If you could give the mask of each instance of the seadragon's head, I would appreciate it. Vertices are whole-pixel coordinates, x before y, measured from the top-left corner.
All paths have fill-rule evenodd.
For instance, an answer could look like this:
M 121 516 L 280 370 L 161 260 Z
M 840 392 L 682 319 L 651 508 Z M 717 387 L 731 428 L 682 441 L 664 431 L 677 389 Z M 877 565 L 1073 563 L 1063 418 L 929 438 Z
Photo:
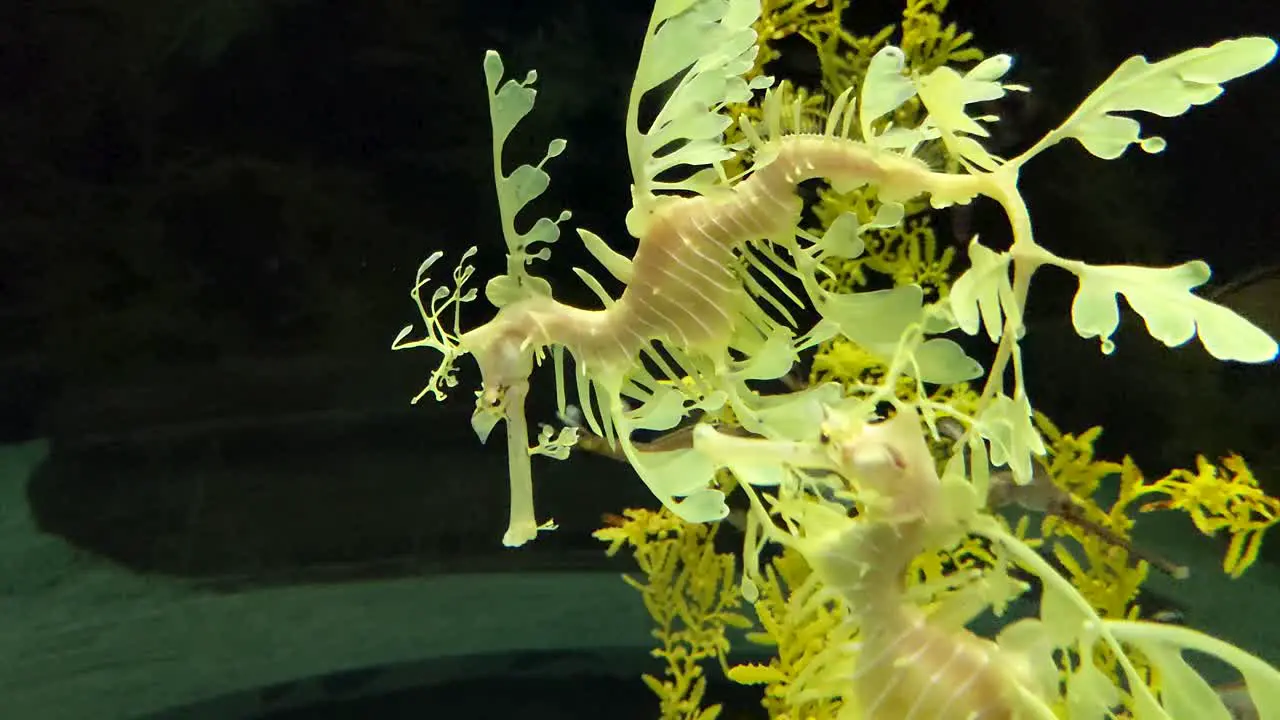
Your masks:
M 440 287 L 432 293 L 430 300 L 423 300 L 421 290 L 427 283 L 426 272 L 442 254 L 433 254 L 420 268 L 417 282 L 411 294 L 418 306 L 425 324 L 425 333 L 419 339 L 407 340 L 414 326 L 405 327 L 392 345 L 393 349 L 424 347 L 439 351 L 441 358 L 427 385 L 414 399 L 415 403 L 428 394 L 439 400 L 445 399 L 447 390 L 456 386 L 456 361 L 466 355 L 474 355 L 483 378 L 471 423 L 483 443 L 498 423 L 506 421 L 511 500 L 509 526 L 502 542 L 508 546 L 519 546 L 536 536 L 538 531 L 554 526 L 536 523 L 533 505 L 532 478 L 524 404 L 534 360 L 527 323 L 520 322 L 521 313 L 508 312 L 513 308 L 504 308 L 489 322 L 465 333 L 459 330 L 459 305 L 475 298 L 476 291 L 463 288 L 474 268 L 464 264 L 475 248 L 464 254 L 463 261 L 453 273 L 454 288 Z M 451 327 L 446 327 L 447 318 L 452 318 Z
M 429 394 L 439 400 L 456 385 L 455 362 L 464 355 L 474 355 L 483 377 L 471 423 L 483 443 L 500 422 L 506 422 L 511 496 L 511 518 L 503 543 L 509 546 L 521 546 L 549 524 L 539 525 L 534 518 L 529 444 L 524 405 L 536 351 L 525 312 L 530 303 L 550 301 L 551 285 L 528 272 L 528 264 L 549 257 L 548 246 L 559 238 L 559 224 L 571 216 L 566 210 L 554 219 L 542 217 L 523 233 L 515 228 L 516 214 L 545 190 L 550 180 L 541 166 L 565 149 L 565 140 L 552 140 L 543 159 L 535 165 L 521 165 L 508 174 L 502 170 L 502 150 L 512 129 L 534 106 L 536 73 L 530 72 L 525 79 L 502 82 L 503 64 L 497 53 L 490 50 L 484 60 L 493 135 L 493 169 L 506 252 L 507 272 L 490 279 L 485 286 L 485 298 L 500 311 L 491 321 L 464 333 L 460 328 L 460 306 L 477 298 L 477 291 L 464 286 L 475 270 L 468 262 L 477 249 L 467 249 L 453 273 L 453 287 L 438 287 L 427 300 L 422 295 L 428 269 L 443 255 L 436 251 L 421 265 L 412 294 L 426 327 L 425 337 L 408 341 L 413 326 L 404 328 L 393 344 L 393 350 L 425 346 L 442 354 L 440 363 L 414 402 Z
M 460 339 L 461 348 L 475 357 L 482 379 L 471 421 L 473 429 L 483 444 L 493 429 L 500 421 L 510 421 L 513 413 L 523 414 L 523 399 L 527 393 L 534 360 L 528 328 L 511 320 L 511 314 L 500 312 L 494 320 L 464 334 Z
M 889 419 L 873 423 L 838 412 L 829 412 L 821 425 L 820 443 L 826 450 L 834 467 L 844 476 L 854 481 L 859 487 L 859 494 L 873 502 L 881 512 L 904 519 L 930 515 L 939 499 L 940 482 L 933 458 L 925 441 L 919 414 L 913 406 L 905 406 Z

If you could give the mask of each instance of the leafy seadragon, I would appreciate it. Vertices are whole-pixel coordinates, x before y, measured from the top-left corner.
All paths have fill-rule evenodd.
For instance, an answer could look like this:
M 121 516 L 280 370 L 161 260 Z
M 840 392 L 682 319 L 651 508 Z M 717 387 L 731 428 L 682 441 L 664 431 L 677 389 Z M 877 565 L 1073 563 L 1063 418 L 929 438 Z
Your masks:
M 1113 112 L 1140 109 L 1172 115 L 1215 98 L 1220 83 L 1258 68 L 1273 57 L 1276 44 L 1265 38 L 1234 39 L 1149 66 L 1141 57 L 1121 68 L 1064 124 L 1027 152 L 1008 163 L 990 156 L 974 138 L 986 131 L 964 112 L 966 104 L 1000 97 L 1010 88 L 999 81 L 1011 65 L 1008 56 L 990 57 L 963 75 L 945 65 L 919 78 L 905 75 L 902 51 L 888 46 L 873 58 L 857 99 L 848 90 L 834 101 L 821 132 L 813 132 L 779 92 L 765 95 L 762 126 L 741 125 L 753 157 L 745 173 L 724 178 L 722 163 L 749 147 L 725 144 L 726 105 L 745 102 L 773 82 L 768 77 L 744 78 L 758 51 L 753 24 L 760 12 L 758 0 L 658 0 L 651 16 L 628 104 L 626 137 L 633 182 L 626 227 L 640 242 L 633 258 L 625 258 L 594 233 L 578 230 L 586 247 L 626 289 L 613 299 L 589 273 L 575 268 L 604 304 L 595 311 L 554 301 L 549 284 L 527 270 L 532 261 L 547 258 L 568 212 L 519 232 L 515 215 L 550 184 L 542 165 L 565 149 L 564 140 L 552 141 L 542 162 L 503 174 L 500 157 L 510 131 L 533 108 L 535 75 L 502 83 L 503 63 L 494 51 L 484 58 L 493 130 L 494 173 L 507 248 L 507 272 L 487 282 L 485 296 L 500 310 L 490 322 L 464 333 L 458 328 L 458 306 L 477 295 L 467 288 L 469 249 L 454 272 L 454 288 L 438 288 L 426 304 L 420 294 L 438 252 L 421 266 L 413 293 L 427 327 L 426 337 L 406 342 L 413 327 L 404 328 L 392 347 L 432 347 L 444 356 L 423 393 L 443 398 L 459 356 L 473 354 L 484 378 L 471 423 L 482 441 L 502 419 L 507 423 L 512 516 L 503 543 L 517 547 L 537 535 L 529 457 L 532 452 L 563 457 L 574 438 L 544 434 L 531 450 L 523 407 L 532 368 L 552 352 L 560 409 L 566 405 L 564 350 L 573 357 L 578 402 L 592 431 L 617 444 L 652 492 L 681 517 L 692 522 L 720 519 L 727 511 L 710 462 L 695 451 L 639 454 L 629 438 L 636 429 L 667 430 L 694 409 L 714 410 L 728 405 L 746 429 L 769 438 L 779 433 L 769 419 L 800 398 L 760 398 L 747 383 L 788 373 L 799 351 L 842 333 L 877 354 L 903 357 L 903 372 L 925 382 L 949 383 L 979 377 L 983 369 L 950 340 L 923 336 L 960 327 L 973 334 L 984 322 L 993 340 L 1002 340 L 986 390 L 977 434 L 993 443 L 992 459 L 1027 480 L 1031 454 L 1044 451 L 1030 426 L 1029 405 L 1021 386 L 1016 345 L 1029 276 L 1039 265 L 1058 264 L 1082 277 L 1075 324 L 1083 335 L 1107 338 L 1114 329 L 1115 293 L 1124 293 L 1165 342 L 1183 342 L 1196 332 L 1217 357 L 1255 361 L 1275 356 L 1275 342 L 1231 312 L 1186 294 L 1208 276 L 1202 262 L 1169 269 L 1090 266 L 1057 257 L 1035 244 L 1017 181 L 1019 167 L 1042 150 L 1070 136 L 1101 157 L 1114 157 L 1133 142 L 1156 152 L 1160 139 L 1139 137 L 1136 122 Z M 871 293 L 835 294 L 819 287 L 823 258 L 858 255 L 860 226 L 852 216 L 839 219 L 821 238 L 799 231 L 798 183 L 822 177 L 840 192 L 874 185 L 880 205 L 871 226 L 900 223 L 904 201 L 927 195 L 936 208 L 990 196 L 1004 207 L 1014 233 L 1010 251 L 998 254 L 975 243 L 970 252 L 973 268 L 956 283 L 948 308 L 926 307 L 918 285 Z M 797 338 L 783 298 L 800 302 L 774 270 L 795 276 L 824 320 Z M 884 118 L 916 94 L 930 113 L 917 128 L 884 127 Z M 941 141 L 967 172 L 937 172 L 915 155 L 918 149 Z M 642 129 L 638 113 L 642 96 L 671 87 L 656 117 Z M 1002 395 L 1004 369 L 1012 357 L 1018 381 L 1014 399 Z
M 504 175 L 499 159 L 508 134 L 533 105 L 535 75 L 499 86 L 504 67 L 492 51 L 484 59 L 494 135 L 494 170 L 508 251 L 508 272 L 488 282 L 485 295 L 500 310 L 494 320 L 463 334 L 456 325 L 458 305 L 476 297 L 464 287 L 472 268 L 459 264 L 453 290 L 440 288 L 425 305 L 420 295 L 437 252 L 422 265 L 413 293 L 428 328 L 424 339 L 404 341 L 413 328 L 403 330 L 393 347 L 433 347 L 445 356 L 424 391 L 440 398 L 453 383 L 453 361 L 467 353 L 475 356 L 484 378 L 472 424 L 482 441 L 499 421 L 506 420 L 512 493 L 511 520 L 503 543 L 519 546 L 536 535 L 523 404 L 531 370 L 549 346 L 558 370 L 558 399 L 564 408 L 563 349 L 575 358 L 578 401 L 592 430 L 617 442 L 657 496 L 687 520 L 706 521 L 724 516 L 723 494 L 711 487 L 708 467 L 673 466 L 692 455 L 645 460 L 635 453 L 628 436 L 635 429 L 669 429 L 695 405 L 713 409 L 728 401 L 748 422 L 753 415 L 746 380 L 780 377 L 789 370 L 796 352 L 791 331 L 763 310 L 756 298 L 764 297 L 786 318 L 786 309 L 745 268 L 750 266 L 776 282 L 777 290 L 795 299 L 769 268 L 769 262 L 801 275 L 814 298 L 825 297 L 813 277 L 822 256 L 852 244 L 833 234 L 802 250 L 795 241 L 801 205 L 794 188 L 804 180 L 821 176 L 850 188 L 867 182 L 943 192 L 954 176 L 938 175 L 907 154 L 867 147 L 854 148 L 830 126 L 827 134 L 786 134 L 782 103 L 771 102 L 768 142 L 752 129 L 758 148 L 750 173 L 733 181 L 720 177 L 715 168 L 742 148 L 725 146 L 721 138 L 731 121 L 721 110 L 726 104 L 745 102 L 770 79 L 743 80 L 757 51 L 752 23 L 760 13 L 757 0 L 659 0 L 649 25 L 629 103 L 626 134 L 634 182 L 627 227 L 640 241 L 633 259 L 622 258 L 593 233 L 579 230 L 585 245 L 627 289 L 614 300 L 585 271 L 577 271 L 602 296 L 603 310 L 585 310 L 554 301 L 548 283 L 527 272 L 530 262 L 550 256 L 546 245 L 556 241 L 567 211 L 556 220 L 542 218 L 523 234 L 515 226 L 515 214 L 549 185 L 542 164 L 564 150 L 564 140 L 552 141 L 544 161 Z M 645 130 L 640 129 L 638 114 L 641 97 L 678 77 L 663 107 Z M 661 385 L 641 360 L 646 357 L 668 377 L 692 376 L 695 397 Z M 797 267 L 790 267 L 763 240 L 791 249 Z M 678 169 L 699 169 L 678 180 L 664 179 Z M 625 408 L 623 396 L 640 403 L 635 411 Z M 455 320 L 452 331 L 443 324 L 451 311 Z
M 1243 650 L 1192 629 L 1149 622 L 1100 618 L 1083 596 L 1044 559 L 990 514 L 957 464 L 940 477 L 924 439 L 928 431 L 916 406 L 898 401 L 894 417 L 882 420 L 874 415 L 875 402 L 892 396 L 887 392 L 864 398 L 844 398 L 830 404 L 814 398 L 825 419 L 809 428 L 808 439 L 786 442 L 726 435 L 704 424 L 694 434 L 697 449 L 752 483 L 743 486 L 752 503 L 751 532 L 801 552 L 814 572 L 809 581 L 823 590 L 805 595 L 821 603 L 833 593 L 846 604 L 852 628 L 841 629 L 838 636 L 854 640 L 832 645 L 793 687 L 791 702 L 828 696 L 841 699 L 848 717 L 869 720 L 1051 720 L 1063 716 L 1085 720 L 1111 717 L 1124 704 L 1136 720 L 1174 720 L 1230 717 L 1222 699 L 1182 656 L 1188 650 L 1214 656 L 1238 669 L 1262 718 L 1280 718 L 1280 671 Z M 981 571 L 956 571 L 937 587 L 906 586 L 906 575 L 914 557 L 953 548 L 965 535 L 984 537 L 991 543 L 996 562 Z M 966 628 L 981 611 L 1000 610 L 1027 587 L 1007 574 L 1014 563 L 1032 571 L 1044 581 L 1039 617 L 1009 623 L 993 641 Z M 1115 659 L 1125 683 L 1120 688 L 1098 664 L 1099 650 Z M 1154 691 L 1131 657 L 1135 648 L 1156 671 L 1158 686 Z M 858 514 L 850 518 L 846 503 L 857 503 Z

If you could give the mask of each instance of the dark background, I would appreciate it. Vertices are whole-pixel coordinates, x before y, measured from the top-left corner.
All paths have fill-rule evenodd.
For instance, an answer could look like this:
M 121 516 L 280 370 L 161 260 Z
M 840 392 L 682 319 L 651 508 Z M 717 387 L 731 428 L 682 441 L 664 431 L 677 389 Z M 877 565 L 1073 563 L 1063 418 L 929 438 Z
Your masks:
M 28 491 L 42 528 L 143 572 L 262 580 L 397 573 L 423 567 L 488 567 L 477 556 L 511 559 L 498 545 L 506 509 L 505 463 L 498 443 L 484 449 L 469 436 L 472 374 L 446 406 L 408 407 L 435 359 L 387 349 L 399 328 L 418 319 L 407 293 L 420 260 L 438 248 L 451 259 L 476 244 L 481 281 L 502 265 L 502 247 L 489 167 L 490 140 L 481 58 L 488 47 L 500 50 L 512 75 L 537 67 L 541 91 L 536 108 L 508 146 L 507 167 L 538 158 L 550 137 L 567 137 L 570 149 L 548 166 L 553 182 L 538 211 L 572 208 L 574 220 L 630 253 L 623 217 L 629 202 L 622 118 L 649 3 L 240 0 L 174 3 L 170 0 L 3 0 L 0 15 L 0 421 L 6 442 L 50 436 L 55 451 Z M 1249 315 L 1276 333 L 1270 266 L 1277 262 L 1277 67 L 1228 84 L 1224 98 L 1178 119 L 1143 118 L 1145 128 L 1170 140 L 1164 154 L 1102 162 L 1072 146 L 1055 149 L 1029 166 L 1023 184 L 1042 244 L 1063 255 L 1099 262 L 1172 263 L 1203 256 L 1216 268 L 1215 289 L 1255 272 Z M 1064 322 L 1073 289 L 1067 279 L 1045 274 L 1033 292 L 1027 346 L 1033 400 L 1071 431 L 1105 422 L 1104 451 L 1135 453 L 1152 474 L 1191 462 L 1195 452 L 1243 451 L 1275 492 L 1275 372 L 1206 363 L 1198 346 L 1166 351 L 1126 326 L 1115 357 L 1104 358 Z M 1011 105 L 999 135 L 1011 154 L 1057 123 L 1125 57 L 1140 52 L 1152 59 L 1240 34 L 1278 34 L 1280 20 L 1272 2 L 953 2 L 948 17 L 975 31 L 977 47 L 1016 56 L 1012 80 L 1032 85 L 1034 94 Z M 621 466 L 590 458 L 539 467 L 539 510 L 563 521 L 521 564 L 585 562 L 599 550 L 586 534 L 605 512 L 653 500 Z M 569 267 L 591 264 L 570 229 L 543 270 L 563 300 L 593 302 Z M 896 17 L 900 2 L 857 2 L 850 25 L 869 34 Z M 800 82 L 814 78 L 814 59 L 797 43 L 775 71 Z M 979 205 L 976 227 L 993 243 L 1006 232 L 998 217 Z M 482 321 L 490 310 L 475 302 L 469 322 Z M 942 215 L 939 237 L 958 243 Z M 532 419 L 550 421 L 544 404 Z

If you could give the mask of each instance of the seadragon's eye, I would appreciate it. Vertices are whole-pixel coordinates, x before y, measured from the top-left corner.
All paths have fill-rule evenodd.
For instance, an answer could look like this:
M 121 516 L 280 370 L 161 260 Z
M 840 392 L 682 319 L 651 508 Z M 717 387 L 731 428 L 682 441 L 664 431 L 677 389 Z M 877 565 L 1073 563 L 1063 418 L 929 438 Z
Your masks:
M 502 403 L 508 388 L 505 386 L 499 386 L 494 393 L 491 394 L 488 399 L 488 403 L 491 408 L 498 408 Z
M 507 385 L 499 385 L 495 387 L 482 389 L 479 394 L 480 400 L 477 407 L 482 406 L 485 411 L 498 411 L 502 409 L 509 386 Z

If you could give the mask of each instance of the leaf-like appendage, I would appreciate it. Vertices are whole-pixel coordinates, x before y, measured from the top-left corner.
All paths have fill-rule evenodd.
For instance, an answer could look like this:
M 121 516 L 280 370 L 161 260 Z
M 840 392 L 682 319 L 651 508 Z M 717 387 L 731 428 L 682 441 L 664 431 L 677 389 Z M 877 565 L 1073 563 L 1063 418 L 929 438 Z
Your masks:
M 540 429 L 537 444 L 529 449 L 530 455 L 544 455 L 559 460 L 567 459 L 572 449 L 577 444 L 579 429 L 575 427 L 561 427 L 558 432 L 549 425 L 543 424 Z
M 1199 718 L 1205 720 L 1231 720 L 1231 716 L 1214 687 L 1185 661 L 1180 649 L 1168 647 L 1155 643 L 1149 643 L 1142 646 L 1143 655 L 1159 669 L 1161 706 L 1173 718 Z
M 431 394 L 438 400 L 446 399 L 446 390 L 456 385 L 454 362 L 459 353 L 464 351 L 460 346 L 461 332 L 458 323 L 460 305 L 475 300 L 476 290 L 465 286 L 475 270 L 467 261 L 477 252 L 474 245 L 466 250 L 452 273 L 452 288 L 447 286 L 437 287 L 425 301 L 422 290 L 431 282 L 427 273 L 444 254 L 437 250 L 419 265 L 416 282 L 409 294 L 417 306 L 425 326 L 425 335 L 417 340 L 407 340 L 415 327 L 410 325 L 401 330 L 392 344 L 392 350 L 426 347 L 440 352 L 442 356 L 439 364 L 432 374 L 426 386 L 411 402 L 417 403 L 425 394 Z
M 663 452 L 638 453 L 629 437 L 630 424 L 619 422 L 618 443 L 638 476 L 663 503 L 677 515 L 688 522 L 700 523 L 721 520 L 728 514 L 724 493 L 713 487 L 716 466 L 708 457 L 692 448 Z
M 770 437 L 807 442 L 817 442 L 821 425 L 828 408 L 838 406 L 844 398 L 841 386 L 837 383 L 824 383 L 791 393 L 761 396 L 753 399 L 753 428 L 747 428 L 756 431 L 766 431 Z
M 496 306 L 501 307 L 520 298 L 535 294 L 550 295 L 550 286 L 544 281 L 529 274 L 526 266 L 536 259 L 546 260 L 551 255 L 548 246 L 559 238 L 559 224 L 571 218 L 569 211 L 562 211 L 556 219 L 539 218 L 527 232 L 519 232 L 515 226 L 516 215 L 530 202 L 544 193 L 550 182 L 549 176 L 542 168 L 546 161 L 562 153 L 567 144 L 562 138 L 551 141 L 543 158 L 535 165 L 521 165 L 505 176 L 501 165 L 503 148 L 512 130 L 534 108 L 536 72 L 530 71 L 523 81 L 509 80 L 499 86 L 505 70 L 499 53 L 491 50 L 485 54 L 484 69 L 488 90 L 492 132 L 493 170 L 503 232 L 507 248 L 507 274 L 493 278 L 486 286 L 486 297 Z
M 1255 71 L 1270 62 L 1276 53 L 1276 43 L 1267 37 L 1245 37 L 1220 42 L 1208 47 L 1188 50 L 1153 64 L 1141 56 L 1134 56 L 1123 62 L 1078 108 L 1063 125 L 1049 135 L 1046 142 L 1038 145 L 1037 151 L 1065 137 L 1074 137 L 1091 153 L 1103 159 L 1118 158 L 1129 145 L 1136 143 L 1147 152 L 1159 152 L 1165 145 L 1160 137 L 1141 138 L 1139 121 L 1115 113 L 1129 111 L 1144 111 L 1167 117 L 1181 115 L 1192 107 L 1212 102 L 1222 91 L 1221 83 Z
M 1214 358 L 1255 363 L 1271 361 L 1277 355 L 1277 343 L 1267 333 L 1230 309 L 1194 295 L 1191 290 L 1209 280 L 1210 270 L 1204 262 L 1195 261 L 1172 267 L 1100 266 L 1073 264 L 1070 269 L 1079 276 L 1079 287 L 1072 306 L 1072 319 L 1077 332 L 1084 338 L 1101 337 L 1104 353 L 1115 348 L 1111 338 L 1119 323 L 1118 294 L 1123 295 L 1131 307 L 1142 316 L 1151 335 L 1169 347 L 1181 345 L 1198 334 L 1204 347 Z
M 912 98 L 916 93 L 916 89 L 904 72 L 906 61 L 904 52 L 895 46 L 886 46 L 877 52 L 870 60 L 860 93 L 859 121 L 864 142 L 872 142 L 873 134 L 872 125 L 874 121 L 895 110 Z
M 978 416 L 976 426 L 979 434 L 988 441 L 990 448 L 990 462 L 996 466 L 1009 466 L 1018 484 L 1025 484 L 1032 479 L 1032 456 L 1043 456 L 1046 452 L 1043 440 L 1034 425 L 1030 403 L 1025 394 L 1016 399 L 1000 394 Z
M 983 170 L 990 171 L 999 166 L 999 160 L 987 152 L 972 136 L 986 137 L 990 134 L 977 120 L 992 121 L 996 116 L 970 117 L 966 111 L 966 106 L 973 103 L 993 100 L 1003 97 L 1007 90 L 1026 90 L 1024 86 L 1003 84 L 998 80 L 1007 73 L 1013 63 L 1009 55 L 996 55 L 985 60 L 973 69 L 962 75 L 951 67 L 943 65 L 928 74 L 915 79 L 916 91 L 929 113 L 921 127 L 936 129 L 950 153 Z
M 868 230 L 894 228 L 903 222 L 905 210 L 902 204 L 894 202 L 881 202 L 877 208 L 875 216 L 867 224 L 861 224 L 856 214 L 851 212 L 844 212 L 831 222 L 823 236 L 814 244 L 815 258 L 835 257 L 845 259 L 852 259 L 860 256 L 865 250 L 865 245 L 860 236 Z
M 731 371 L 734 377 L 740 380 L 771 380 L 785 376 L 795 365 L 800 360 L 791 341 L 791 335 L 783 330 L 771 335 L 753 352 L 743 361 L 733 363 Z
M 585 246 L 596 260 L 615 278 L 625 284 L 630 284 L 632 276 L 632 260 L 615 251 L 601 238 L 593 232 L 579 228 L 578 233 Z
M 1098 668 L 1091 655 L 1085 655 L 1086 659 L 1066 676 L 1065 690 L 1069 718 L 1100 718 L 1112 716 L 1110 711 L 1121 702 L 1122 696 L 1111 677 Z
M 962 347 L 953 341 L 943 338 L 934 338 L 924 342 L 916 350 L 913 356 L 915 369 L 911 374 L 928 383 L 943 385 L 948 385 L 975 379 L 983 375 L 983 366 L 965 353 Z
M 720 112 L 725 104 L 748 102 L 755 90 L 769 87 L 772 79 L 761 76 L 748 82 L 742 76 L 752 68 L 758 50 L 753 25 L 760 12 L 758 0 L 671 0 L 658 3 L 650 20 L 629 101 L 626 127 L 627 143 L 634 184 L 635 209 L 628 219 L 629 231 L 638 236 L 643 233 L 643 221 L 653 195 L 661 190 L 698 189 L 692 181 L 659 182 L 657 176 L 670 168 L 710 166 L 731 158 L 733 151 L 723 145 L 723 132 L 732 121 Z M 663 107 L 647 130 L 640 127 L 638 113 L 642 96 L 671 81 L 675 83 Z
M 865 244 L 859 236 L 862 228 L 855 213 L 845 212 L 838 216 L 829 226 L 817 245 L 818 250 L 826 256 L 844 259 L 852 259 L 861 255 L 865 249 Z
M 903 333 L 910 325 L 923 321 L 923 290 L 917 285 L 903 285 L 887 290 L 852 293 L 826 294 L 817 298 L 817 309 L 824 319 L 839 327 L 839 332 L 871 352 L 885 358 L 893 357 Z
M 969 246 L 970 267 L 953 284 L 949 300 L 957 322 L 963 331 L 972 336 L 984 325 L 992 342 L 998 342 L 1002 335 L 1004 320 L 1004 307 L 1013 307 L 1013 295 L 1009 277 L 1009 267 L 1012 257 L 1007 253 L 997 253 L 980 244 L 976 239 Z
M 904 334 L 914 325 L 922 331 L 929 322 L 923 303 L 923 290 L 917 285 L 903 285 L 887 290 L 838 294 L 828 293 L 818 296 L 816 307 L 824 319 L 800 344 L 801 348 L 826 339 L 838 332 L 873 354 L 887 361 L 898 353 Z M 982 366 L 967 355 L 959 345 L 947 339 L 932 338 L 915 347 L 904 369 L 907 374 L 931 384 L 950 384 L 981 377 Z
M 1186 650 L 1214 657 L 1234 667 L 1244 679 L 1248 696 L 1256 713 L 1249 716 L 1267 720 L 1280 720 L 1280 671 L 1262 659 L 1226 642 L 1187 627 L 1137 621 L 1105 620 L 1104 625 L 1118 640 L 1134 645 L 1152 665 L 1161 681 L 1161 708 L 1136 708 L 1135 720 L 1151 718 L 1204 718 L 1213 720 L 1234 717 L 1227 709 L 1219 692 L 1210 686 L 1182 657 Z
M 1058 687 L 1060 671 L 1054 659 L 1055 646 L 1041 621 L 1033 618 L 1025 618 L 1011 623 L 1002 629 L 996 637 L 996 641 L 1001 650 L 1020 657 L 1037 689 L 1047 695 Z

